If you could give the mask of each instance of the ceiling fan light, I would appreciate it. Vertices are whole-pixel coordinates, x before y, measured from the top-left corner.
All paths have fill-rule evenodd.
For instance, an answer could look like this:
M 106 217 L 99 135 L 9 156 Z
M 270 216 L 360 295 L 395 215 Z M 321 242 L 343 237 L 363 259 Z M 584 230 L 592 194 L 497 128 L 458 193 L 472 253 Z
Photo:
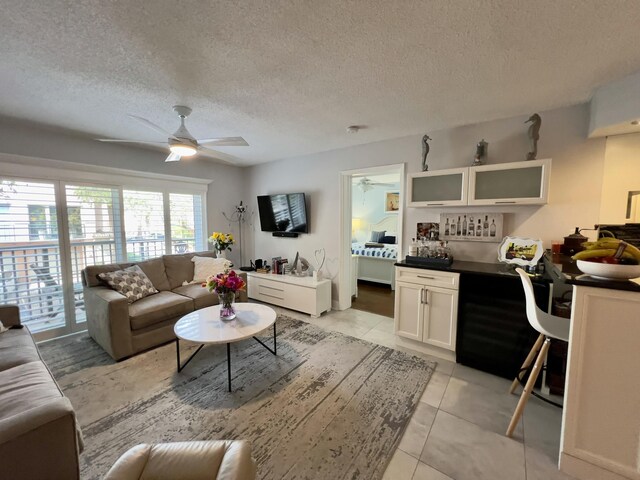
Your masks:
M 172 144 L 169 148 L 172 153 L 179 155 L 183 157 L 189 157 L 195 155 L 197 152 L 196 148 L 190 145 L 182 144 Z

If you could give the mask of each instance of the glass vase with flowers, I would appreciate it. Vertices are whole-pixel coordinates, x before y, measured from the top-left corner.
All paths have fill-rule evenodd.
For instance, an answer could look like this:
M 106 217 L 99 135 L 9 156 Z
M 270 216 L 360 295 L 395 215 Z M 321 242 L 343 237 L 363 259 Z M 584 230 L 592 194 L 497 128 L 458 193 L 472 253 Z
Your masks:
M 246 286 L 246 282 L 232 270 L 227 270 L 222 273 L 208 277 L 204 285 L 211 292 L 218 294 L 220 306 L 220 319 L 224 321 L 229 321 L 234 319 L 236 315 L 234 304 L 236 292 L 244 290 Z

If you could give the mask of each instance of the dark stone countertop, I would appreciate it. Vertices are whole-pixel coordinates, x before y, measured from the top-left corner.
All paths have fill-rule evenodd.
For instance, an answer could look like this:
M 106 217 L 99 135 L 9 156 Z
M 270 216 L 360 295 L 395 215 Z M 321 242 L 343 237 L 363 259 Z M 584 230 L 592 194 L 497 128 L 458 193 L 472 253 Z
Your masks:
M 506 277 L 512 277 L 519 280 L 519 276 L 515 270 L 516 266 L 499 263 L 490 263 L 454 260 L 450 266 L 434 265 L 423 265 L 402 261 L 395 263 L 395 266 L 431 270 L 447 271 L 452 272 L 468 274 L 475 274 L 495 276 Z M 538 281 L 545 281 L 544 275 L 537 275 L 531 280 Z
M 640 292 L 640 279 L 630 280 L 607 280 L 594 278 L 581 272 L 578 268 L 576 262 L 568 256 L 560 254 L 553 255 L 547 252 L 544 256 L 545 267 L 554 281 L 558 280 L 567 284 L 617 290 Z

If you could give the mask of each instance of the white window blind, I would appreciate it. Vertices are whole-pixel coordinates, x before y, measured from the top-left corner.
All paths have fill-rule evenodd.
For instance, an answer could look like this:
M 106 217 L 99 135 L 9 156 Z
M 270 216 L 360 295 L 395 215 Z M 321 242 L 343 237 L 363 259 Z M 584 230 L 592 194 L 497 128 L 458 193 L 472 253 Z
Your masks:
M 68 217 L 70 254 L 73 282 L 75 317 L 75 323 L 83 323 L 86 319 L 82 290 L 82 270 L 88 266 L 115 263 L 124 259 L 121 237 L 122 222 L 120 218 L 120 207 L 119 190 L 115 188 L 95 186 L 67 185 L 65 189 Z
M 165 255 L 165 222 L 163 192 L 158 192 L 123 190 L 124 218 L 127 256 L 129 261 L 138 261 Z
M 65 326 L 65 318 L 60 249 L 59 245 L 55 188 L 55 184 L 36 181 L 17 181 L 0 178 L 0 304 L 16 304 L 20 306 L 22 322 L 34 332 Z
M 183 253 L 197 251 L 203 249 L 202 208 L 202 195 L 180 194 L 171 193 L 169 196 L 170 200 L 170 209 L 172 253 Z

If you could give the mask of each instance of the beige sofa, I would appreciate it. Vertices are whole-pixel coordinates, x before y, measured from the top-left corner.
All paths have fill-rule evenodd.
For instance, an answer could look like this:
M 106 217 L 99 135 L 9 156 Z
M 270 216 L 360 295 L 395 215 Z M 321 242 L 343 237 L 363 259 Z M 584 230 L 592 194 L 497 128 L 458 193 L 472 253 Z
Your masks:
M 255 463 L 251 456 L 250 445 L 245 441 L 191 441 L 150 445 L 144 444 L 135 446 L 122 455 L 106 475 L 104 480 L 137 480 L 141 479 L 174 480 L 254 480 L 256 476 L 256 470 Z
M 70 402 L 62 393 L 40 356 L 36 345 L 27 328 L 8 330 L 0 334 L 0 479 L 79 479 L 79 456 L 82 446 L 82 440 L 77 426 L 75 414 Z M 6 327 L 20 325 L 18 306 L 0 306 L 0 319 Z
M 115 359 L 119 360 L 175 339 L 173 327 L 177 320 L 188 313 L 198 309 L 218 304 L 217 295 L 209 292 L 199 284 L 182 285 L 193 280 L 194 264 L 191 260 L 193 256 L 202 256 L 215 257 L 215 252 L 198 252 L 189 254 L 169 255 L 141 262 L 90 266 L 85 269 L 82 276 L 88 331 L 91 337 Z M 108 287 L 97 277 L 101 273 L 122 269 L 135 264 L 139 266 L 149 278 L 159 293 L 144 298 L 129 304 L 124 296 Z M 246 292 L 240 292 L 236 301 L 247 301 Z M 246 274 L 242 273 L 240 275 L 246 280 Z

